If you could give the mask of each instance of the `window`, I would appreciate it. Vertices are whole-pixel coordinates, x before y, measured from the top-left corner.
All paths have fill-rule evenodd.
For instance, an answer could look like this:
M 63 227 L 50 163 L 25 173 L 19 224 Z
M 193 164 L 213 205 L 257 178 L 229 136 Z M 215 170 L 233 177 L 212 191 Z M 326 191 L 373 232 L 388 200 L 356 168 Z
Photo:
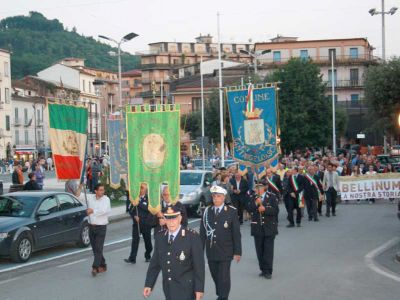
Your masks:
M 281 62 L 281 52 L 279 51 L 273 51 L 273 62 Z
M 15 108 L 15 117 L 14 115 L 15 119 L 16 124 L 18 119 L 19 118 L 18 115 L 18 108 Z
M 334 69 L 333 78 L 332 77 L 332 70 L 328 70 L 328 82 L 329 80 L 328 85 L 331 86 L 332 86 L 332 78 L 334 82 L 335 87 L 336 85 L 337 87 L 337 71 L 338 70 Z
M 25 145 L 28 145 L 29 143 L 29 135 L 27 130 L 25 130 Z
M 88 82 L 89 92 L 90 94 L 91 92 L 91 87 L 92 83 L 90 82 Z
M 85 80 L 82 80 L 82 88 L 84 92 L 85 90 Z
M 10 93 L 9 88 L 5 88 L 5 103 L 10 103 Z
M 9 77 L 9 64 L 8 62 L 4 62 L 4 75 L 5 77 Z
M 52 213 L 54 213 L 58 211 L 58 205 L 56 199 L 53 197 L 45 199 L 45 200 L 41 203 L 39 208 L 38 211 L 47 211 L 51 214 Z
M 40 123 L 41 121 L 41 116 L 40 109 L 37 109 L 37 123 Z
M 351 102 L 355 102 L 359 101 L 359 94 L 351 94 Z
M 20 143 L 19 138 L 19 130 L 15 130 L 15 144 L 19 144 Z
M 308 50 L 300 50 L 300 58 L 303 59 L 308 59 L 309 55 L 308 57 Z
M 25 125 L 28 124 L 28 109 L 26 108 L 24 108 L 24 123 Z
M 350 69 L 350 85 L 353 86 L 358 86 L 359 84 L 359 69 L 355 68 L 356 69 Z
M 197 97 L 193 97 L 192 100 L 192 110 L 193 112 L 198 111 L 202 110 L 201 109 L 201 98 Z
M 40 131 L 37 132 L 38 140 L 40 142 L 42 140 L 41 133 Z
M 6 121 L 5 119 L 6 123 L 6 131 L 10 131 L 10 116 L 8 115 L 6 115 Z
M 358 48 L 350 48 L 350 58 L 353 59 L 357 59 L 358 57 Z
M 328 50 L 329 56 L 329 60 L 331 60 L 333 54 L 333 59 L 335 62 L 336 58 L 336 49 L 330 49 Z
M 71 196 L 64 194 L 61 194 L 57 195 L 57 196 L 60 206 L 60 210 L 65 210 L 70 209 L 76 207 L 76 204 L 74 200 Z

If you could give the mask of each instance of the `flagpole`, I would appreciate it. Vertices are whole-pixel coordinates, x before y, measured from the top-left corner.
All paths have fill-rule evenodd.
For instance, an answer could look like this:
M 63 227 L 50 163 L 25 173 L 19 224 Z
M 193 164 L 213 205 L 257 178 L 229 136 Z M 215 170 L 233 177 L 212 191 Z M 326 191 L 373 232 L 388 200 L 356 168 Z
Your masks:
M 202 150 L 202 162 L 203 170 L 205 170 L 205 157 L 204 140 L 205 136 L 204 119 L 204 90 L 203 71 L 203 59 L 201 55 L 200 62 L 200 67 L 201 87 L 201 116 L 202 136 L 202 140 L 201 144 Z
M 221 13 L 217 12 L 217 19 L 218 41 L 218 56 L 219 78 L 219 97 L 220 119 L 220 132 L 221 162 L 221 167 L 225 167 L 225 152 L 224 147 L 225 149 L 224 140 L 224 130 L 223 109 L 223 100 L 222 79 L 222 74 L 221 55 L 221 51 L 220 30 L 220 14 Z

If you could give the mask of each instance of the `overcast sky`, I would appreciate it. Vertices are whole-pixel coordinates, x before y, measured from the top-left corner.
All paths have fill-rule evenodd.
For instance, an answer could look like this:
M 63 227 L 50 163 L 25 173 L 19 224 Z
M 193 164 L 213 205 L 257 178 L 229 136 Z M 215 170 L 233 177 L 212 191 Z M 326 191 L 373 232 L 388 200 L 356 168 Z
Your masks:
M 96 37 L 99 33 L 117 39 L 132 31 L 141 36 L 124 45 L 123 49 L 132 53 L 148 49 L 147 43 L 163 41 L 177 41 L 194 42 L 194 38 L 200 33 L 213 35 L 216 42 L 217 32 L 217 11 L 220 11 L 221 42 L 246 42 L 250 39 L 254 42 L 267 41 L 276 35 L 297 36 L 300 40 L 313 39 L 366 37 L 375 48 L 375 55 L 381 55 L 382 50 L 381 33 L 381 16 L 369 16 L 368 9 L 373 8 L 380 10 L 381 0 L 281 0 L 277 1 L 259 0 L 236 1 L 232 0 L 202 0 L 198 1 L 188 0 L 77 0 L 0 0 L 0 18 L 22 14 L 26 15 L 32 10 L 41 12 L 49 19 L 57 18 L 70 30 L 74 25 L 80 34 Z M 395 55 L 400 57 L 400 10 L 394 15 L 387 15 L 386 20 L 386 51 L 387 57 Z M 400 0 L 385 0 L 385 11 L 394 6 L 400 7 Z

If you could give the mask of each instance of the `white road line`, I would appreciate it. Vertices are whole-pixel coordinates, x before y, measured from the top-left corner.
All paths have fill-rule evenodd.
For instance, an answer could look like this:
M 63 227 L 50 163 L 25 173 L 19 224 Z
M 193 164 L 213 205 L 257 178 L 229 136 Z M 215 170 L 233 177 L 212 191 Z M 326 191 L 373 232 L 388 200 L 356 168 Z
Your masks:
M 20 279 L 20 277 L 14 277 L 16 278 L 11 278 L 0 282 L 0 285 L 3 284 L 7 283 Z
M 389 278 L 390 278 L 398 282 L 400 282 L 400 276 L 399 276 L 395 273 L 387 269 L 387 268 L 376 263 L 374 259 L 381 254 L 398 243 L 400 242 L 400 238 L 396 237 L 395 237 L 384 244 L 368 253 L 365 257 L 365 262 L 368 267 L 377 273 Z
M 82 259 L 72 262 L 64 264 L 58 266 L 56 267 L 61 268 L 76 264 L 87 260 L 88 259 Z
M 66 257 L 77 254 L 82 253 L 93 250 L 89 247 L 84 249 L 74 251 L 60 255 L 59 255 L 45 259 L 30 262 L 11 267 L 3 269 L 0 269 L 0 273 L 3 273 L 23 268 L 35 265 L 46 262 L 52 261 L 57 259 Z M 121 243 L 128 241 L 132 239 L 132 237 L 127 237 L 129 238 L 125 238 L 111 242 L 105 243 L 104 246 L 109 246 Z M 190 220 L 188 223 L 190 224 L 196 222 L 197 222 L 201 219 L 196 219 L 194 220 Z

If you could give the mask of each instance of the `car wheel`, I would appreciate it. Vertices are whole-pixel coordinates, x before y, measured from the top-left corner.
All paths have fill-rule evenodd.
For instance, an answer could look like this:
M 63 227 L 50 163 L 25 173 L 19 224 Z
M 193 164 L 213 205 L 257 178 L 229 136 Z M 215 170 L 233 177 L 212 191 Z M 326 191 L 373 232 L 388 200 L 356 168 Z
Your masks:
M 202 218 L 202 215 L 206 206 L 205 203 L 205 199 L 202 197 L 199 202 L 199 203 L 194 211 L 195 216 L 200 218 L 201 216 Z
M 78 242 L 77 243 L 78 246 L 82 248 L 88 247 L 90 244 L 89 231 L 89 227 L 88 223 L 84 223 L 81 228 Z
M 31 256 L 33 248 L 33 246 L 32 239 L 30 235 L 26 233 L 21 233 L 15 242 L 12 246 L 10 255 L 12 260 L 15 262 L 27 262 Z

